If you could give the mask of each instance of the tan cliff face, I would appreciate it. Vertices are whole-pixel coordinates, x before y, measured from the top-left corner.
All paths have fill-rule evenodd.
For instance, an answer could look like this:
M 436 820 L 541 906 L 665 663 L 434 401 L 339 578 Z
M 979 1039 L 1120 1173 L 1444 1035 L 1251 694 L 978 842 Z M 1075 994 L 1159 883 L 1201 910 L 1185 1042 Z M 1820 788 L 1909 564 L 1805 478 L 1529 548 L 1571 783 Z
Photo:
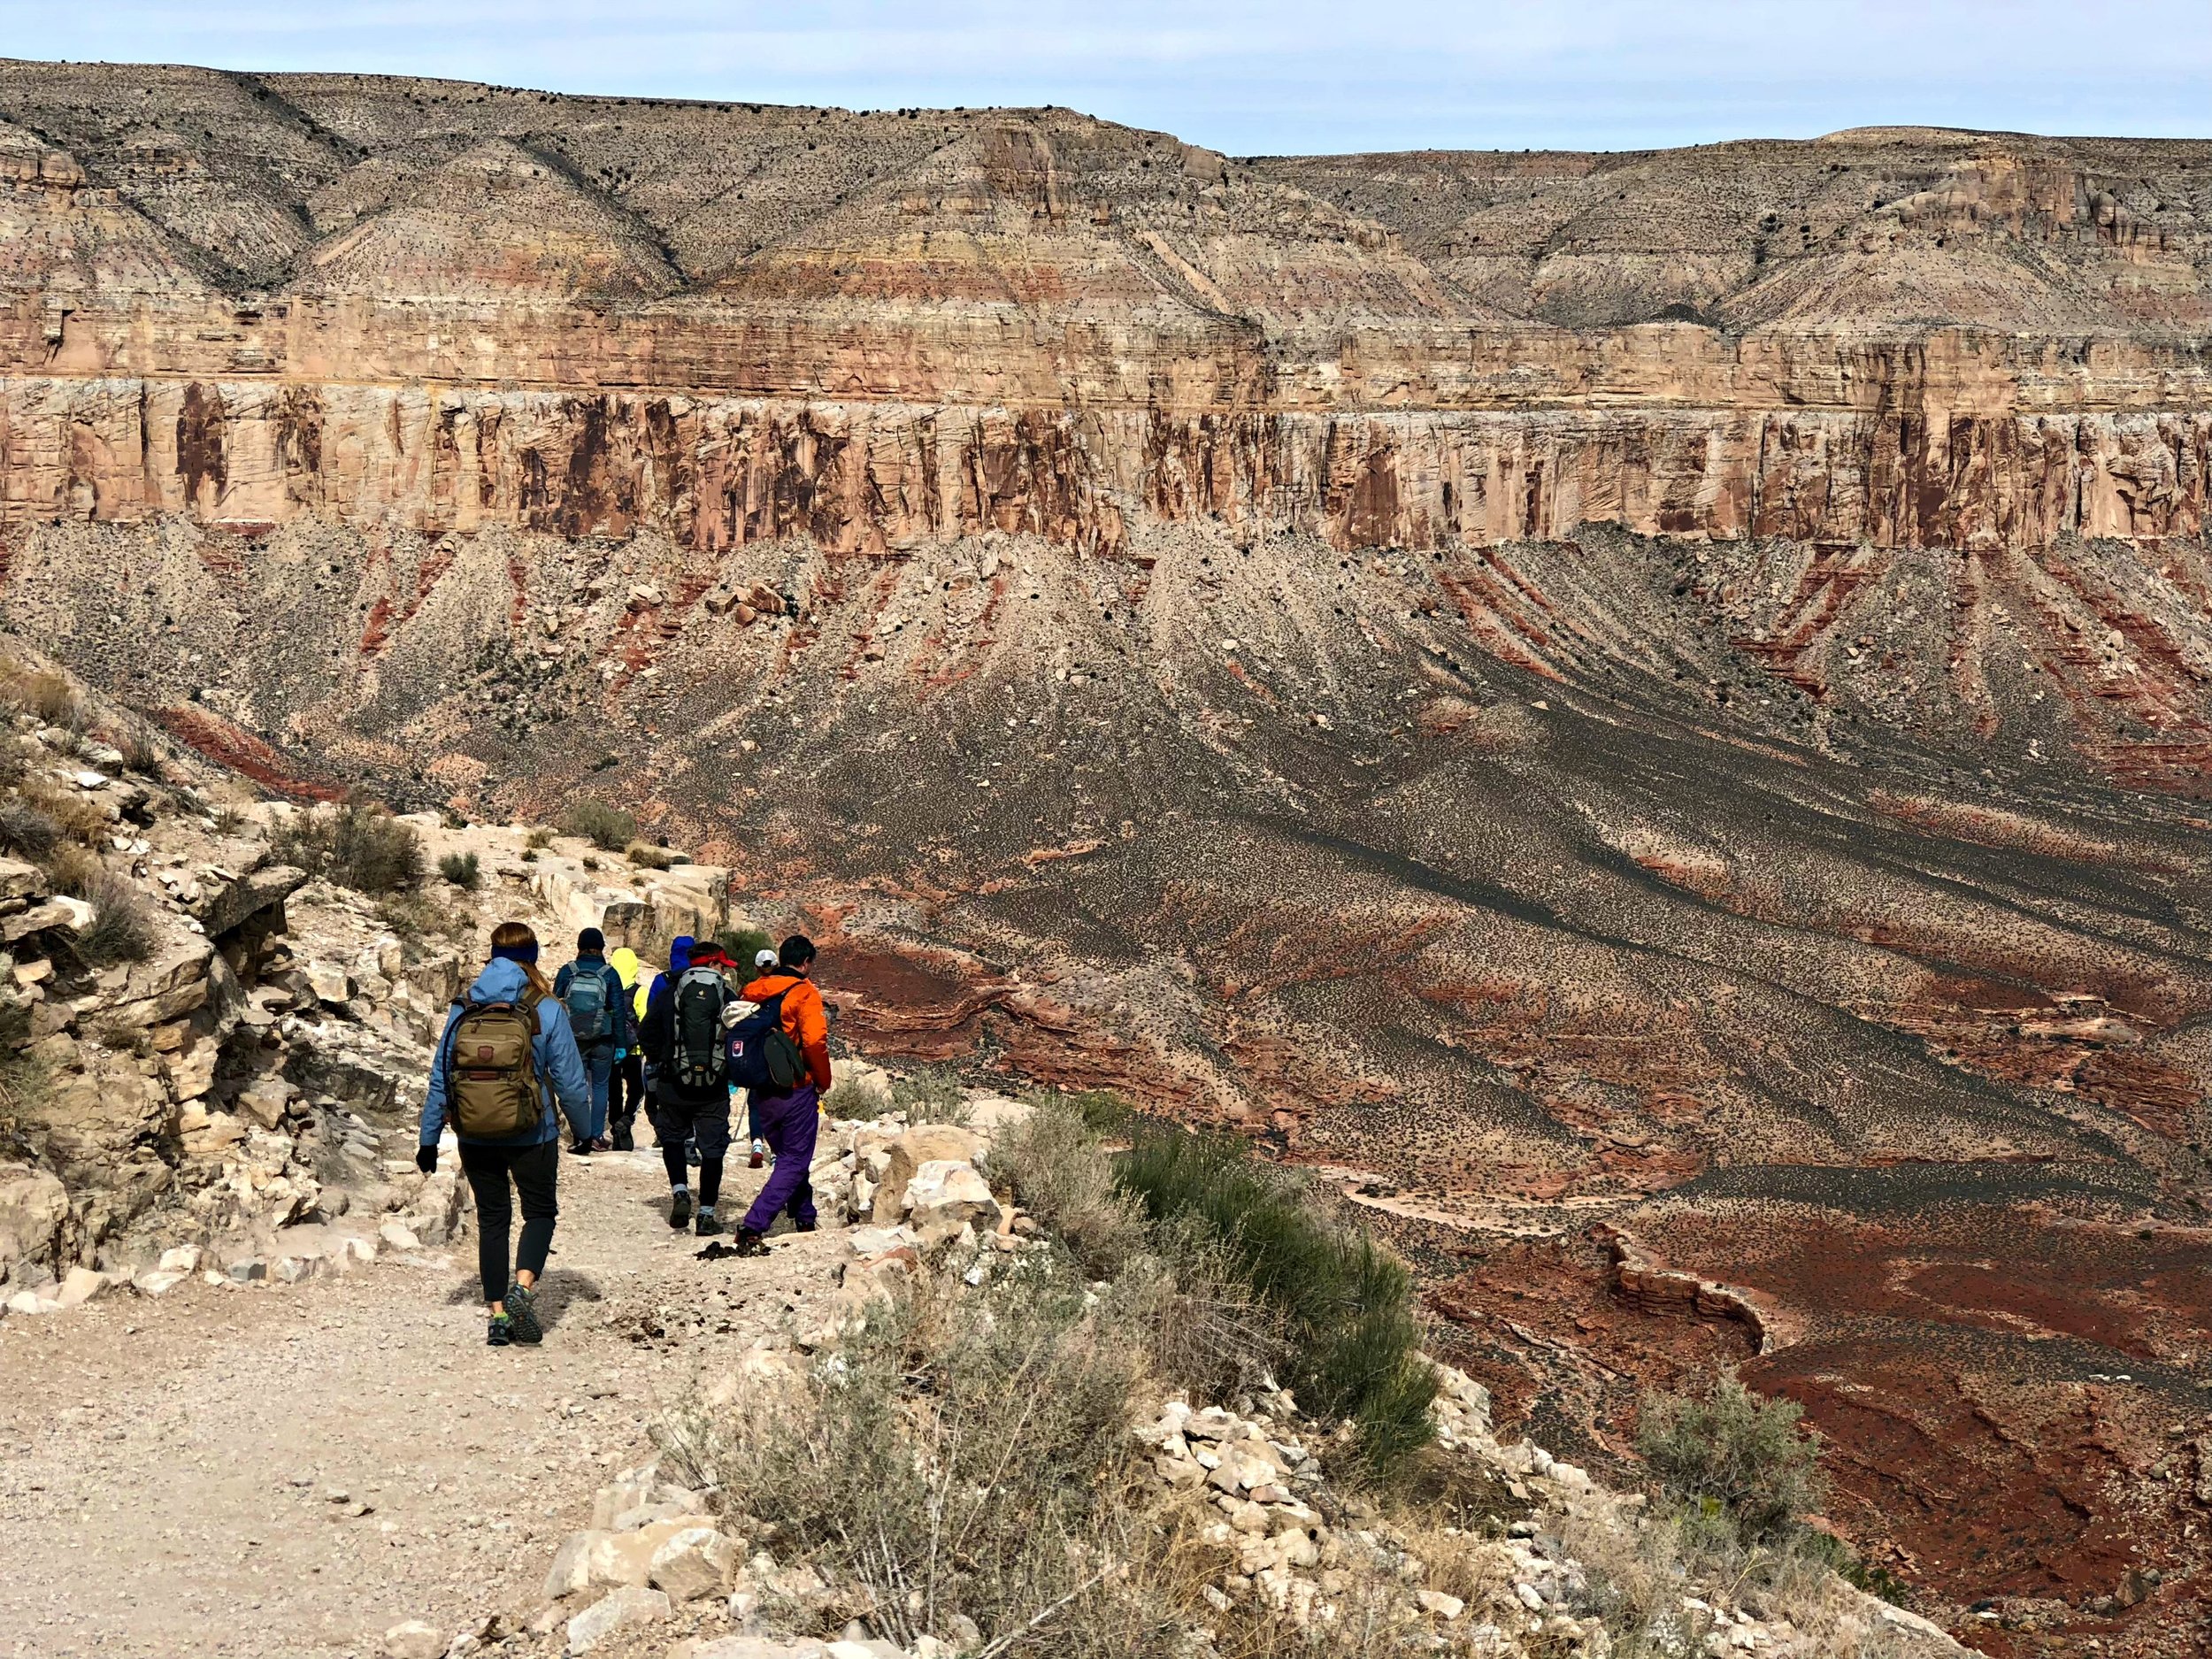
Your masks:
M 2201 1286 L 2173 1264 L 2202 1248 L 2212 1064 L 2212 902 L 2202 807 L 2212 761 L 2212 145 L 1896 129 L 1637 154 L 1233 158 L 1056 110 L 876 113 L 559 96 L 456 83 L 6 63 L 0 84 L 0 615 L 189 743 L 274 789 L 311 796 L 365 779 L 403 803 L 540 820 L 591 793 L 733 872 L 745 921 L 814 933 L 843 1030 L 884 1049 L 1133 1091 L 1157 1109 L 1239 1127 L 1364 1191 L 1417 1261 L 1470 1369 L 1600 1458 L 1626 1443 L 1638 1390 L 1720 1359 L 1799 1399 L 1839 1444 L 1840 1522 L 1940 1612 L 2002 1594 L 2033 1624 L 2162 1659 L 2170 1612 L 2127 1575 L 2147 1562 L 2185 1586 L 2211 1572 L 2159 1437 L 2200 1404 Z
M 2207 493 L 2211 146 L 1893 132 L 1619 157 L 1424 156 L 1241 162 L 1058 111 L 879 114 L 580 99 L 386 81 L 15 65 L 1 70 L 6 443 L 0 502 L 7 523 L 178 512 L 237 527 L 371 511 L 433 534 L 490 523 L 618 536 L 648 525 L 701 549 L 778 537 L 792 521 L 751 505 L 769 472 L 822 541 L 873 552 L 997 526 L 1115 551 L 1137 518 L 1219 517 L 1251 534 L 1315 530 L 1337 547 L 1485 545 L 1609 521 L 1642 534 L 1966 548 L 2198 534 Z

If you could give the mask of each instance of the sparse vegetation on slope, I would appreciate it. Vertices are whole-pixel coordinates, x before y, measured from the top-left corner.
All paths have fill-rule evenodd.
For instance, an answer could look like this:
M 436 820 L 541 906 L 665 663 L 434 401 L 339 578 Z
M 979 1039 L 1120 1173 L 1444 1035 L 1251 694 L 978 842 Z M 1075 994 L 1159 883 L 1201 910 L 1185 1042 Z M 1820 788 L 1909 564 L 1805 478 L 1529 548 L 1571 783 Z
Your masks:
M 383 895 L 417 887 L 424 874 L 424 856 L 419 835 L 380 804 L 355 800 L 329 810 L 301 814 L 279 832 L 275 841 L 276 856 L 310 872 L 366 895 Z
M 1235 1137 L 1141 1129 L 1119 1168 L 1118 1179 L 1156 1224 L 1190 1223 L 1219 1241 L 1263 1301 L 1284 1318 L 1289 1344 L 1287 1383 L 1310 1411 L 1356 1423 L 1363 1455 L 1373 1472 L 1386 1476 L 1431 1437 L 1428 1411 L 1437 1394 L 1433 1371 L 1419 1356 L 1420 1332 L 1410 1275 L 1402 1262 L 1359 1231 L 1326 1214 L 1314 1202 L 1296 1172 L 1261 1162 Z
M 638 824 L 634 817 L 605 802 L 586 796 L 571 803 L 564 812 L 560 826 L 565 833 L 587 840 L 602 851 L 620 852 L 637 838 Z

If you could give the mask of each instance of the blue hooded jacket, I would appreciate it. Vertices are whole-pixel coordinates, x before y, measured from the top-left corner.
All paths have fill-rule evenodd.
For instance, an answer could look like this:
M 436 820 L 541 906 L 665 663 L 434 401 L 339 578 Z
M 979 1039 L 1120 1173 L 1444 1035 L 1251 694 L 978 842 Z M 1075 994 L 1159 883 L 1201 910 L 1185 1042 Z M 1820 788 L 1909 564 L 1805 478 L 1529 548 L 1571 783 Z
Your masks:
M 678 935 L 672 941 L 669 952 L 669 967 L 656 976 L 647 999 L 648 1017 L 665 993 L 686 971 L 696 942 L 694 935 Z
M 532 1146 L 557 1139 L 560 1133 L 556 1102 L 580 1139 L 588 1123 L 590 1082 L 562 1003 L 549 996 L 537 1004 L 538 1032 L 533 1044 L 534 1064 L 543 1094 L 543 1111 L 537 1128 L 513 1136 L 488 1140 L 469 1139 L 472 1145 Z M 510 959 L 492 960 L 450 1012 L 433 1063 L 420 1121 L 419 1145 L 435 1146 L 445 1125 L 449 1090 L 449 1069 L 454 1030 L 466 1004 L 520 1001 L 529 981 L 521 966 Z

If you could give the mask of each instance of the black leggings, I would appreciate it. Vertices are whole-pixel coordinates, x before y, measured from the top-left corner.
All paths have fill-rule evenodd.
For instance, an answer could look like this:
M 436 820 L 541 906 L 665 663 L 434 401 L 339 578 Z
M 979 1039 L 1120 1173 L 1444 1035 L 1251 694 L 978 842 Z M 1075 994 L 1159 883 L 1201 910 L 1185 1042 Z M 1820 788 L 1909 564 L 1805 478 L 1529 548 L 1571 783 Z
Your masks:
M 617 1066 L 611 1086 L 611 1118 L 626 1122 L 634 1119 L 644 1100 L 643 1056 L 633 1048 Z
M 460 1144 L 460 1160 L 478 1210 L 480 1276 L 486 1302 L 503 1302 L 510 1284 L 507 1253 L 512 1212 L 508 1185 L 510 1175 L 519 1198 L 523 1218 L 513 1270 L 541 1276 L 549 1253 L 557 1212 L 556 1187 L 560 1143 L 557 1139 L 526 1147 Z

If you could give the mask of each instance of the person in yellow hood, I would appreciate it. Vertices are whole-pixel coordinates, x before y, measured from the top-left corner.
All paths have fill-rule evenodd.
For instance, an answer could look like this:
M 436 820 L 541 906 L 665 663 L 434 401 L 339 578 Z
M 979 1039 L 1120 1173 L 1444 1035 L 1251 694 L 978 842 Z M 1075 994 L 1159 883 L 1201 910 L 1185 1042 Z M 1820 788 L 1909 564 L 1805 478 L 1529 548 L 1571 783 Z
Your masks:
M 608 1126 L 613 1149 L 633 1150 L 634 1117 L 645 1095 L 642 1053 L 635 1046 L 618 1051 L 611 1091 Z M 634 1032 L 645 1013 L 648 987 L 642 979 L 640 961 L 634 950 L 626 946 L 611 952 L 607 959 L 632 1001 L 634 1017 L 631 1027 Z

